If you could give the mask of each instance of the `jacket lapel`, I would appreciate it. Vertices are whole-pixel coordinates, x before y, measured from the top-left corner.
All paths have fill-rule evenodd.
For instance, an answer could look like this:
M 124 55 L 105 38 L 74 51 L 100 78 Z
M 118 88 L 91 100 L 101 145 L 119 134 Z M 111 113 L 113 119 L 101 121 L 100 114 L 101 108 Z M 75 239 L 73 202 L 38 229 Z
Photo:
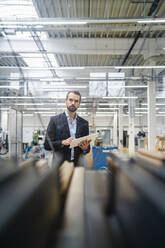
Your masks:
M 64 130 L 68 136 L 68 137 L 72 136 L 70 134 L 69 126 L 68 125 L 67 118 L 65 112 L 63 114 L 63 122 L 65 130 Z
M 81 128 L 81 124 L 79 116 L 77 114 L 77 122 L 76 133 L 75 137 L 76 135 L 76 138 L 79 138 L 79 131 Z

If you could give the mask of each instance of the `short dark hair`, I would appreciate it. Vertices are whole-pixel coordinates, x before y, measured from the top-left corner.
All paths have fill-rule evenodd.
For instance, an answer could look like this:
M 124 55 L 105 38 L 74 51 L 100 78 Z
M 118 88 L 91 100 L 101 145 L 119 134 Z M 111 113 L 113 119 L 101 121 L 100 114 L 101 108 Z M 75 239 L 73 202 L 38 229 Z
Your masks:
M 67 100 L 70 93 L 72 93 L 79 96 L 80 98 L 80 103 L 81 101 L 81 95 L 79 91 L 69 91 L 66 96 L 66 100 Z

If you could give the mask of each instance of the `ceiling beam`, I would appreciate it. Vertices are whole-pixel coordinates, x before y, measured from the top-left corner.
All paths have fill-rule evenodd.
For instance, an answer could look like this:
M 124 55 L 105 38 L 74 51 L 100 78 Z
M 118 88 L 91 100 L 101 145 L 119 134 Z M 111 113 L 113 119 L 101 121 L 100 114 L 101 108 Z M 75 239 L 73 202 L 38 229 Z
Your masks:
M 117 38 L 113 39 L 109 38 L 96 39 L 90 38 L 73 39 L 69 38 L 55 39 L 51 38 L 51 39 L 42 41 L 46 52 L 50 53 L 63 54 L 100 54 L 121 55 L 126 53 L 130 46 L 133 40 L 132 38 L 120 38 L 122 39 Z M 17 53 L 39 53 L 39 52 L 33 40 L 22 40 L 10 39 L 12 46 L 13 50 Z M 152 38 L 146 40 L 145 44 L 141 53 L 144 53 L 148 54 L 148 49 L 150 46 L 150 52 L 153 51 L 153 54 L 149 54 L 152 55 L 163 53 L 165 52 L 163 49 L 165 46 L 165 38 L 159 38 L 159 40 Z M 5 52 L 11 52 L 8 42 L 5 38 L 0 38 L 0 52 L 4 53 Z M 137 54 L 139 50 L 144 39 L 140 38 L 133 51 L 132 50 L 132 54 Z
M 139 25 L 127 25 L 113 26 L 109 24 L 108 26 L 108 24 L 105 26 L 94 26 L 96 27 L 88 26 L 73 26 L 69 27 L 69 30 L 72 32 L 132 32 L 137 31 L 135 32 L 142 31 L 148 31 L 149 27 L 147 25 L 143 26 Z M 68 30 L 68 26 L 57 26 L 55 29 L 54 26 L 39 26 L 39 25 L 35 27 L 34 26 L 33 31 L 46 32 L 52 31 L 55 32 L 67 32 Z M 6 27 L 5 30 L 8 33 L 11 29 L 15 31 L 26 32 L 31 32 L 33 28 L 24 26 L 12 27 L 13 26 L 10 27 Z M 165 29 L 165 25 L 161 25 L 155 24 L 157 25 L 153 25 L 150 27 L 150 31 L 164 31 Z M 0 32 L 3 32 L 4 30 L 5 29 L 0 27 Z

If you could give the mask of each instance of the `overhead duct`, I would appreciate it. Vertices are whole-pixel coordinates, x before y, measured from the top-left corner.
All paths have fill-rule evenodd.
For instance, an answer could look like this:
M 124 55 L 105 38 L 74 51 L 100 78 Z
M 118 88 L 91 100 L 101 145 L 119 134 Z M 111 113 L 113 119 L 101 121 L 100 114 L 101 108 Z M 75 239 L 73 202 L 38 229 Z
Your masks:
M 123 66 L 127 60 L 135 45 L 141 34 L 141 31 L 139 31 L 136 36 L 132 44 L 125 57 L 123 60 L 122 64 L 121 65 Z M 160 1 L 161 0 L 154 0 L 154 1 L 147 15 L 147 16 L 151 16 L 158 6 L 158 5 Z M 121 71 L 121 70 L 122 69 L 118 70 Z

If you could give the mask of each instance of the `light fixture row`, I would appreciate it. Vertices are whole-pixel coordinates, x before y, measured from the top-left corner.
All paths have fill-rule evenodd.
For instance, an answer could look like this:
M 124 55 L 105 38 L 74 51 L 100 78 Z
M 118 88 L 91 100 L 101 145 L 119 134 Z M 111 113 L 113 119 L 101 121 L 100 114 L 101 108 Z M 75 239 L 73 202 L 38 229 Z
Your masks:
M 0 96 L 0 99 L 48 99 L 48 97 L 40 96 Z M 99 96 L 101 97 L 95 97 L 97 100 L 97 98 L 100 99 L 98 98 L 107 99 L 136 99 L 139 97 L 135 96 L 118 96 L 114 97 L 110 96 L 103 97 Z M 49 99 L 65 99 L 65 97 L 53 97 L 49 96 Z M 83 99 L 93 99 L 93 97 L 80 97 Z M 164 98 L 165 98 L 165 97 L 161 97 Z
M 133 66 L 69 66 L 51 67 L 39 67 L 21 66 L 0 66 L 0 69 L 4 69 L 2 70 L 9 69 L 14 69 L 31 70 L 64 70 L 81 70 L 90 69 L 88 70 L 95 69 L 104 69 L 102 70 L 109 69 L 117 69 L 115 70 L 121 69 L 125 70 L 130 69 L 165 69 L 165 65 L 157 65 L 139 66 L 135 66 L 131 65 Z
M 72 89 L 85 89 L 89 87 L 86 85 L 66 85 L 54 84 L 54 87 L 42 86 L 44 87 L 40 86 L 42 87 L 38 89 L 35 89 L 35 91 L 57 91 L 61 89 L 63 90 Z M 113 88 L 111 89 L 116 88 L 148 88 L 148 86 L 146 85 L 122 85 L 120 86 L 108 86 L 108 88 Z M 2 88 L 17 89 L 25 87 L 23 86 L 18 86 L 4 85 L 0 85 L 0 89 Z M 58 87 L 59 87 L 59 89 L 55 88 Z M 110 80 L 109 81 L 110 83 Z
M 76 25 L 97 24 L 115 24 L 120 23 L 118 24 L 129 23 L 165 23 L 165 18 L 151 18 L 145 17 L 147 18 L 112 18 L 108 19 L 90 18 L 82 19 L 72 18 L 59 19 L 61 18 L 46 18 L 20 19 L 1 19 L 0 26 L 6 26 L 11 25 L 9 26 L 20 25 L 25 25 L 29 26 L 36 25 Z

